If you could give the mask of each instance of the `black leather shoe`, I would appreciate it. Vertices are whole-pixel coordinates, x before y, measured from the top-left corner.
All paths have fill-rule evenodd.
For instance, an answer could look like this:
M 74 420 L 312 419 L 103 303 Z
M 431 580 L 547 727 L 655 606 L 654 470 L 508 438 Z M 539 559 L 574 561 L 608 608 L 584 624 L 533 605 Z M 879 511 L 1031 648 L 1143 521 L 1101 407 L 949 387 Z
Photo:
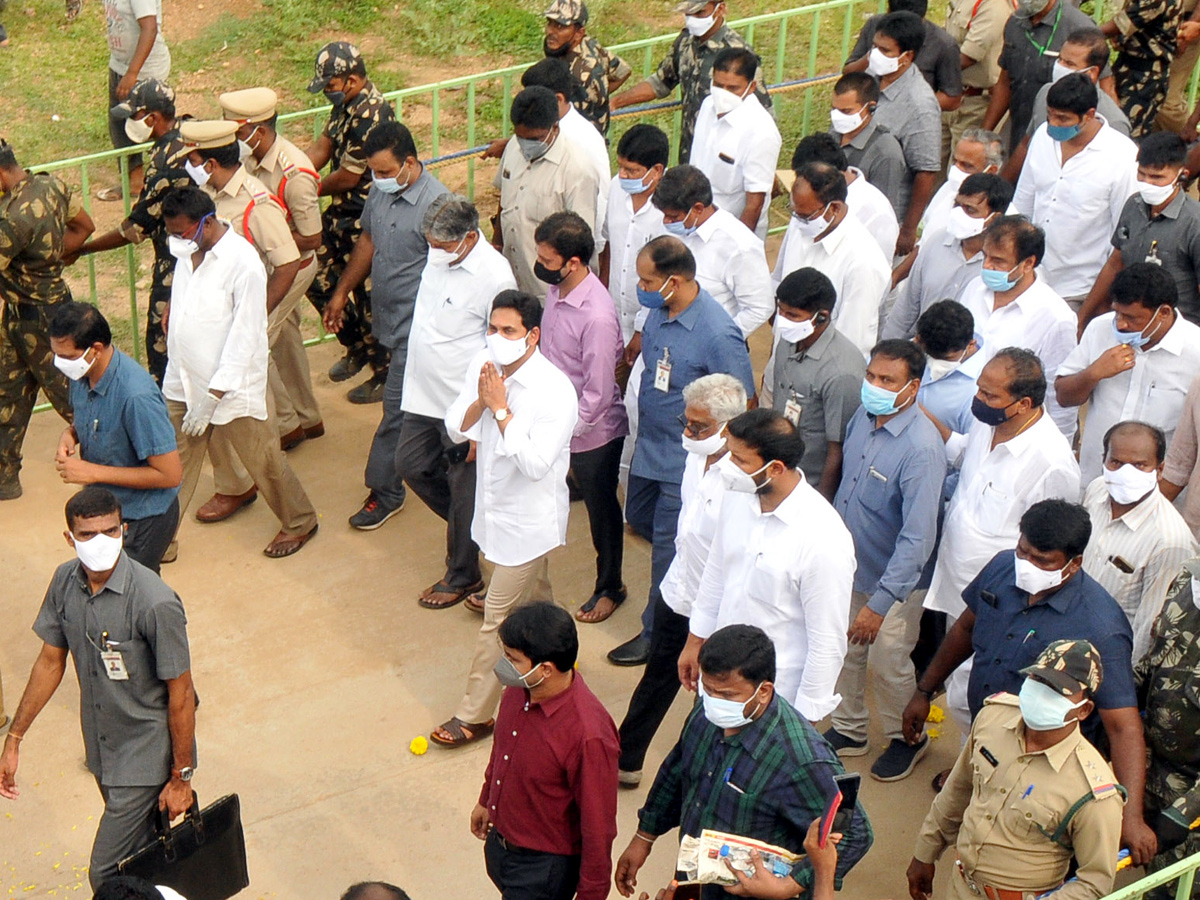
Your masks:
M 606 655 L 608 659 L 613 665 L 630 667 L 644 665 L 648 660 L 650 648 L 649 642 L 639 633 L 638 635 L 615 648 Z

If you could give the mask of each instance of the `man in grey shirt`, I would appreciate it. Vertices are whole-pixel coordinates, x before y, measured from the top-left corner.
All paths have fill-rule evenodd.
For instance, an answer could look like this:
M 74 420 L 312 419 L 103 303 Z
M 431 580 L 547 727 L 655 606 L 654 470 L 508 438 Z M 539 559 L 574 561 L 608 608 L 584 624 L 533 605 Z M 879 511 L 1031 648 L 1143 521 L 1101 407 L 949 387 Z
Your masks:
M 831 502 L 841 479 L 843 442 L 847 425 L 858 408 L 865 365 L 862 352 L 831 325 L 832 312 L 838 299 L 830 278 L 813 268 L 803 267 L 784 277 L 776 291 L 778 313 L 775 328 L 779 343 L 775 353 L 773 408 L 791 421 L 804 441 L 804 452 L 800 467 L 807 481 Z
M 874 115 L 879 99 L 879 84 L 873 76 L 858 72 L 845 74 L 834 85 L 831 114 L 832 125 L 830 133 L 838 139 L 848 164 L 860 170 L 868 182 L 885 194 L 899 219 L 907 201 L 908 169 L 899 140 L 888 129 L 877 122 Z
M 370 275 L 372 303 L 371 333 L 392 355 L 384 388 L 382 417 L 369 452 L 364 478 L 369 493 L 361 509 L 348 520 L 358 530 L 376 530 L 403 508 L 407 492 L 395 461 L 403 418 L 401 403 L 407 345 L 417 293 L 429 250 L 422 227 L 426 211 L 437 197 L 448 192 L 421 164 L 412 135 L 405 125 L 391 121 L 379 123 L 368 135 L 364 147 L 373 181 L 361 218 L 363 230 L 323 316 L 326 329 L 337 333 L 351 292 Z
M 96 779 L 105 806 L 91 852 L 89 879 L 93 889 L 117 873 L 118 862 L 154 839 L 156 810 L 167 810 L 172 819 L 186 811 L 194 801 L 191 782 L 195 760 L 195 700 L 184 610 L 179 597 L 150 570 L 131 560 L 123 550 L 121 508 L 114 495 L 105 488 L 90 485 L 71 498 L 66 505 L 67 539 L 79 558 L 58 566 L 32 629 L 43 642 L 0 755 L 0 797 L 17 800 L 16 776 L 20 746 L 33 722 L 60 685 L 70 654 L 80 687 L 80 713 L 87 767 Z
M 925 38 L 915 58 L 915 65 L 934 92 L 942 109 L 947 111 L 957 109 L 961 102 L 963 86 L 961 53 L 958 44 L 946 30 L 925 18 L 928 10 L 927 0 L 888 0 L 888 12 L 907 11 L 923 18 L 925 29 Z M 883 15 L 870 16 L 863 26 L 843 68 L 842 72 L 866 71 L 876 29 Z

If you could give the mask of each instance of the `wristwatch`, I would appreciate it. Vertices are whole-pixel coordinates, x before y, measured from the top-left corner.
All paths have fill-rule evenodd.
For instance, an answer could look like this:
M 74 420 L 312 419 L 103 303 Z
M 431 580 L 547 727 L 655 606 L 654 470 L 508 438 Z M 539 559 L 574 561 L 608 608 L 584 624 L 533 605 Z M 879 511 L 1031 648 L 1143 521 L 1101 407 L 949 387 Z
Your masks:
M 511 414 L 509 410 L 505 407 L 495 412 L 494 417 L 498 423 L 507 420 Z
M 172 769 L 172 776 L 187 784 L 192 780 L 194 773 L 194 767 L 188 766 L 181 769 Z

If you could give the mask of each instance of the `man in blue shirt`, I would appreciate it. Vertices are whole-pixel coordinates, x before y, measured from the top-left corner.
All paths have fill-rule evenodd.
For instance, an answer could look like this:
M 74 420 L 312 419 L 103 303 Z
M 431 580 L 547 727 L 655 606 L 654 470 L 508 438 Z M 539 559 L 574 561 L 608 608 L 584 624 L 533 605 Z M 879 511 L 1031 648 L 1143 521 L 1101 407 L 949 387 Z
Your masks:
M 98 484 L 110 489 L 120 503 L 125 528 L 124 549 L 128 556 L 158 574 L 161 560 L 176 531 L 179 519 L 178 487 L 183 476 L 173 428 L 160 390 L 148 372 L 112 344 L 110 325 L 96 307 L 76 301 L 57 304 L 50 325 L 50 344 L 55 355 L 54 364 L 70 379 L 69 394 L 76 421 L 63 432 L 55 457 L 56 467 L 64 482 L 78 485 Z
M 1105 677 L 1094 698 L 1108 742 L 1113 769 L 1128 793 L 1122 824 L 1122 843 L 1130 848 L 1134 865 L 1142 865 L 1155 855 L 1155 836 L 1143 820 L 1146 751 L 1132 667 L 1132 632 L 1127 618 L 1114 599 L 1082 569 L 1084 552 L 1091 535 L 1091 520 L 1085 508 L 1057 498 L 1034 503 L 1022 516 L 1017 550 L 998 553 L 961 594 L 967 608 L 951 628 L 918 683 L 917 689 L 904 712 L 904 737 L 912 744 L 918 743 L 932 696 L 950 673 L 973 653 L 975 657 L 968 688 L 968 704 L 973 718 L 989 695 L 999 692 L 1018 693 L 1024 679 L 1020 670 L 1032 665 L 1042 650 L 1056 640 L 1088 640 L 1100 652 Z M 1085 723 L 1084 733 L 1094 744 L 1099 726 Z
M 923 349 L 928 359 L 917 402 L 930 414 L 954 432 L 966 435 L 975 420 L 971 412 L 972 401 L 977 391 L 976 381 L 987 359 L 980 351 L 983 341 L 974 332 L 974 319 L 969 310 L 955 300 L 942 300 L 929 307 L 917 321 L 915 343 Z
M 913 593 L 934 545 L 947 456 L 939 432 L 916 404 L 926 366 L 926 354 L 913 342 L 895 339 L 882 341 L 873 348 L 861 393 L 863 405 L 850 421 L 843 450 L 843 475 L 833 503 L 853 537 L 857 562 L 850 613 L 849 646 L 836 688 L 842 699 L 824 736 L 841 756 L 859 756 L 868 752 L 867 729 L 869 718 L 865 697 L 868 662 L 873 672 L 876 704 L 890 745 L 871 767 L 871 776 L 884 782 L 906 778 L 929 747 L 928 736 L 913 746 L 903 740 L 901 716 L 916 683 L 910 655 L 919 635 L 923 593 Z
M 645 367 L 640 385 L 637 441 L 628 481 L 625 516 L 634 531 L 652 543 L 651 576 L 648 604 L 642 616 L 643 632 L 609 652 L 608 659 L 616 665 L 642 665 L 647 661 L 655 606 L 663 602 L 658 588 L 675 553 L 674 543 L 681 502 L 680 491 L 686 454 L 680 440 L 681 419 L 684 412 L 683 388 L 702 376 L 717 373 L 732 374 L 743 382 L 749 398 L 756 394 L 749 353 L 740 328 L 712 296 L 695 281 L 696 259 L 677 237 L 661 236 L 647 243 L 637 258 L 638 300 L 650 310 L 642 331 L 642 357 Z

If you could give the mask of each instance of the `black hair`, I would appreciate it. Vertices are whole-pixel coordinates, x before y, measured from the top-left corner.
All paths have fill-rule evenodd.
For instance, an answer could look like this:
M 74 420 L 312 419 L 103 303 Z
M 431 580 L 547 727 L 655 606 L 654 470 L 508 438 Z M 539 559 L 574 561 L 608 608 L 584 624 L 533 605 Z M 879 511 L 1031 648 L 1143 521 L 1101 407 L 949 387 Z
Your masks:
M 522 126 L 533 129 L 550 129 L 558 122 L 559 116 L 558 102 L 555 92 L 546 87 L 539 85 L 523 89 L 513 100 L 510 111 L 510 120 L 514 126 Z
M 1037 408 L 1043 404 L 1047 389 L 1044 368 L 1039 357 L 1031 351 L 1025 348 L 1009 347 L 999 351 L 989 363 L 1001 360 L 1007 363 L 1012 377 L 1006 389 L 1016 403 L 1027 396 L 1031 401 L 1032 407 Z
M 679 238 L 669 235 L 662 235 L 648 242 L 639 253 L 647 253 L 656 273 L 665 279 L 674 276 L 680 276 L 690 280 L 694 279 L 696 271 L 695 259 L 689 248 Z
M 837 299 L 836 289 L 831 281 L 823 272 L 811 267 L 803 267 L 789 273 L 780 283 L 775 292 L 775 297 L 781 305 L 815 314 L 819 312 L 830 312 L 834 309 Z
M 1006 215 L 995 220 L 984 232 L 985 243 L 990 242 L 995 243 L 1010 242 L 1014 245 L 1018 264 L 1029 257 L 1033 257 L 1035 265 L 1040 264 L 1045 253 L 1045 232 L 1039 227 L 1031 223 L 1029 219 L 1019 215 Z
M 1138 304 L 1149 310 L 1155 310 L 1164 304 L 1175 308 L 1178 302 L 1178 292 L 1173 278 L 1159 265 L 1143 261 L 1134 263 L 1124 268 L 1115 276 L 1110 289 L 1111 302 L 1123 304 Z
M 402 163 L 409 157 L 417 158 L 418 153 L 414 138 L 407 126 L 399 122 L 389 120 L 378 123 L 368 133 L 364 143 L 364 154 L 368 157 L 385 150 L 390 150 L 397 162 Z
M 1061 78 L 1051 86 L 1046 98 L 1047 108 L 1082 116 L 1096 108 L 1098 101 L 1097 87 L 1084 73 L 1076 72 Z
M 879 21 L 876 28 L 876 34 L 881 34 L 894 40 L 902 53 L 912 51 L 915 56 L 920 50 L 925 40 L 925 24 L 921 16 L 909 11 L 898 11 L 886 14 Z
M 572 617 L 565 609 L 549 601 L 537 601 L 518 607 L 506 617 L 499 627 L 499 637 L 505 646 L 523 653 L 535 665 L 549 661 L 561 672 L 572 671 L 578 656 L 579 644 L 577 630 Z
M 1088 68 L 1095 68 L 1100 72 L 1109 61 L 1110 47 L 1108 39 L 1104 32 L 1097 27 L 1090 26 L 1081 28 L 1069 34 L 1063 42 L 1087 48 L 1086 62 Z
M 163 220 L 182 216 L 193 223 L 198 223 L 206 216 L 215 214 L 215 204 L 211 197 L 198 188 L 191 186 L 171 189 L 163 199 L 162 214 Z
M 1040 501 L 1030 506 L 1022 516 L 1019 523 L 1020 533 L 1032 547 L 1042 552 L 1063 551 L 1069 560 L 1081 555 L 1086 549 L 1092 530 L 1090 516 L 1084 506 L 1055 498 Z
M 974 337 L 974 320 L 970 311 L 963 305 L 952 299 L 945 299 L 932 304 L 919 318 L 916 324 L 916 333 L 928 355 L 939 359 L 963 352 Z
M 653 205 L 658 209 L 665 212 L 686 212 L 698 203 L 705 207 L 711 206 L 713 199 L 711 185 L 707 176 L 697 167 L 686 164 L 681 164 L 667 170 L 660 180 L 652 198 Z
M 754 81 L 760 64 L 760 58 L 751 50 L 744 47 L 727 47 L 718 53 L 713 62 L 712 69 L 716 71 L 726 72 L 745 79 L 749 82 Z
M 798 143 L 792 157 L 791 167 L 794 172 L 798 172 L 808 163 L 819 162 L 832 166 L 844 174 L 848 166 L 847 158 L 837 139 L 826 132 L 816 132 L 801 139 Z
M 586 266 L 593 255 L 595 244 L 591 228 L 583 218 L 574 212 L 565 211 L 551 214 L 538 225 L 534 233 L 535 243 L 544 243 L 554 248 L 555 252 L 565 261 L 575 257 Z
M 190 148 L 201 157 L 202 161 L 212 160 L 222 169 L 235 169 L 241 164 L 239 147 L 236 141 L 232 143 L 210 148 Z
M 49 325 L 49 336 L 56 339 L 70 338 L 76 350 L 85 350 L 93 344 L 98 342 L 106 346 L 110 345 L 112 341 L 111 329 L 108 322 L 98 308 L 90 304 L 76 301 L 66 301 L 53 304 Z
M 409 895 L 402 889 L 389 883 L 377 881 L 358 882 L 351 886 L 343 893 L 341 900 L 359 900 L 372 888 L 380 890 L 390 895 L 395 900 L 410 900 Z
M 776 675 L 776 654 L 774 644 L 763 630 L 753 625 L 735 624 L 716 629 L 703 644 L 699 653 L 699 665 L 704 674 L 720 676 L 735 672 L 748 681 L 757 685 L 763 682 L 774 682 Z
M 1127 420 L 1111 426 L 1104 435 L 1102 440 L 1103 458 L 1107 459 L 1111 439 L 1124 432 L 1141 431 L 1149 435 L 1155 443 L 1156 461 L 1159 465 L 1164 463 L 1168 447 L 1167 439 L 1163 430 L 1157 426 L 1143 421 Z
M 928 4 L 927 0 L 888 0 L 888 12 L 896 12 L 907 11 L 924 18 L 928 9 Z
M 0 138 L 0 169 L 9 169 L 18 168 L 17 159 L 12 145 L 2 138 Z
M 923 377 L 926 366 L 926 353 L 916 344 L 910 340 L 896 339 L 887 339 L 878 342 L 871 350 L 871 357 L 880 356 L 886 359 L 904 361 L 909 379 L 918 379 Z
M 109 489 L 96 485 L 88 485 L 71 497 L 66 504 L 65 512 L 68 529 L 73 531 L 75 522 L 82 518 L 93 518 L 114 513 L 120 516 L 121 506 L 115 495 Z
M 842 75 L 834 85 L 833 94 L 838 95 L 854 91 L 860 103 L 877 103 L 879 96 L 879 83 L 874 77 L 864 72 L 853 72 Z
M 621 137 L 617 146 L 617 156 L 649 169 L 660 164 L 665 168 L 669 164 L 670 150 L 670 142 L 665 132 L 653 125 L 641 123 L 632 126 Z
M 806 181 L 819 201 L 823 204 L 839 201 L 844 203 L 848 195 L 848 186 L 842 173 L 836 168 L 830 164 L 818 162 L 805 163 L 796 173 L 797 178 Z
M 789 469 L 798 468 L 804 453 L 804 443 L 793 423 L 782 414 L 772 409 L 757 408 L 741 414 L 730 421 L 727 428 L 729 434 L 746 444 L 760 456 L 764 463 L 777 460 Z
M 1139 143 L 1137 162 L 1144 167 L 1167 167 L 1184 166 L 1187 154 L 1187 145 L 1176 132 L 1162 131 L 1164 132 L 1154 132 L 1143 137 Z
M 986 201 L 990 212 L 1003 214 L 1008 208 L 1014 195 L 1014 187 L 1010 182 L 998 175 L 989 173 L 977 173 L 970 175 L 963 181 L 958 190 L 958 194 L 967 196 L 986 195 Z
M 578 82 L 571 74 L 569 65 L 560 57 L 546 57 L 528 68 L 522 75 L 521 84 L 526 88 L 537 86 L 545 87 L 557 94 L 561 94 L 568 102 L 573 101 L 580 90 Z
M 492 305 L 492 310 L 505 309 L 513 309 L 520 315 L 523 327 L 528 331 L 536 327 L 540 327 L 543 310 L 542 304 L 536 296 L 515 289 L 507 289 L 499 293 L 494 299 Z
M 97 887 L 93 895 L 93 900 L 163 900 L 163 896 L 154 884 L 142 878 L 133 876 L 118 875 L 109 878 Z

